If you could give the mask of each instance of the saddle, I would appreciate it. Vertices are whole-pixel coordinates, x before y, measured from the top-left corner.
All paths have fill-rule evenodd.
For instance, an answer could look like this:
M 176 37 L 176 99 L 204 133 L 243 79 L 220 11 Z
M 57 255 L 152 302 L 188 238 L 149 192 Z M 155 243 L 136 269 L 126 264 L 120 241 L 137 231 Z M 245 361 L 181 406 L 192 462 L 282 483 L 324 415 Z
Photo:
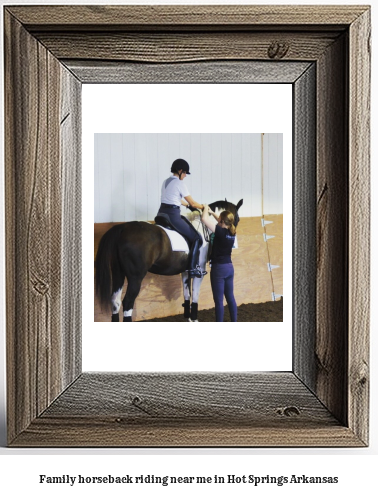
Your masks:
M 175 231 L 181 235 L 185 240 L 190 248 L 191 244 L 187 237 L 180 232 L 175 226 L 172 222 L 167 214 L 159 212 L 155 218 L 154 220 L 156 224 L 161 226 L 167 229 Z M 181 218 L 188 224 L 192 227 L 191 224 L 186 217 L 181 215 Z M 202 238 L 200 234 L 201 240 L 201 245 L 202 243 Z
M 168 215 L 164 213 L 158 213 L 154 220 L 156 224 L 166 228 L 167 229 L 176 230 L 171 221 Z

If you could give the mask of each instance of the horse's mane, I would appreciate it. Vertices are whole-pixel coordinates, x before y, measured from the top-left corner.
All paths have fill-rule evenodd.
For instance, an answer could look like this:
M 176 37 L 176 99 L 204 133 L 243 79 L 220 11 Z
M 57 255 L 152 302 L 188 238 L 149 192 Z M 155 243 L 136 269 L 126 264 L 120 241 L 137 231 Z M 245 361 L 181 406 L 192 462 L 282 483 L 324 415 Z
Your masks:
M 209 206 L 212 211 L 216 211 L 216 207 L 222 211 L 226 210 L 231 212 L 231 213 L 235 215 L 235 225 L 236 227 L 239 221 L 239 216 L 236 210 L 236 205 L 226 200 L 221 200 L 216 202 L 209 204 Z
M 233 203 L 229 202 L 226 200 L 222 200 L 209 204 L 209 206 L 213 212 L 216 208 L 217 208 L 230 211 L 230 212 L 235 213 L 236 209 L 236 207 Z
M 195 221 L 196 219 L 200 219 L 201 217 L 201 215 L 199 211 L 195 210 L 196 211 L 190 211 L 185 213 L 185 217 L 191 222 Z
M 212 211 L 216 211 L 217 207 L 221 212 L 225 210 L 229 211 L 235 215 L 235 225 L 236 227 L 239 221 L 239 216 L 236 210 L 236 205 L 226 200 L 219 200 L 219 201 L 209 204 L 209 206 Z M 195 210 L 193 211 L 185 214 L 189 221 L 193 222 L 196 218 L 200 217 L 200 211 Z

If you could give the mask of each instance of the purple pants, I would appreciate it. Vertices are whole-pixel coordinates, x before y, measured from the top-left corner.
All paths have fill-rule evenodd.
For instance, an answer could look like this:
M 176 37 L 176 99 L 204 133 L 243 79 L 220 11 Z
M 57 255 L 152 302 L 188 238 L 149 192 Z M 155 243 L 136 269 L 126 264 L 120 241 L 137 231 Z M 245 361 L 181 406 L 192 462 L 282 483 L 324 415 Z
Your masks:
M 237 321 L 237 307 L 233 291 L 234 272 L 233 264 L 212 264 L 210 278 L 215 306 L 216 322 L 223 322 L 224 313 L 223 298 L 225 296 L 229 309 L 231 319 L 232 323 Z

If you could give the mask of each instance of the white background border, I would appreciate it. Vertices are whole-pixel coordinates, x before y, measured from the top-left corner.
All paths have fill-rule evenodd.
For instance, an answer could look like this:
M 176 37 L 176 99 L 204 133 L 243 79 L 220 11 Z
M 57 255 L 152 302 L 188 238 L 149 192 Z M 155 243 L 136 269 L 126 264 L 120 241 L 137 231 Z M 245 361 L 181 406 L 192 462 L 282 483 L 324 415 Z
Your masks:
M 83 85 L 83 316 L 83 371 L 292 371 L 292 219 L 291 215 L 292 195 L 292 84 L 220 84 L 216 85 L 202 84 L 107 85 Z M 284 321 L 276 323 L 238 323 L 232 326 L 228 323 L 136 323 L 131 324 L 94 322 L 93 289 L 93 262 L 87 257 L 94 254 L 93 244 L 94 170 L 94 133 L 171 133 L 173 121 L 175 133 L 283 133 L 284 251 Z M 166 165 L 168 178 L 171 165 Z M 193 191 L 193 198 L 198 199 Z

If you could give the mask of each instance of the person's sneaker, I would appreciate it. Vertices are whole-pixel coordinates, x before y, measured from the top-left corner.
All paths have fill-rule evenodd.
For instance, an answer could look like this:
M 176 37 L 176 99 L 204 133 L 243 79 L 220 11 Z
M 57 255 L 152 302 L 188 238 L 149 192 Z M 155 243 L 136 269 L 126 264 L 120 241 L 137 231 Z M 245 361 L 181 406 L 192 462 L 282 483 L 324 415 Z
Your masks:
M 203 271 L 201 270 L 200 266 L 196 266 L 196 268 L 188 271 L 189 275 L 189 277 L 195 277 L 200 278 L 206 275 L 207 273 L 207 271 Z

